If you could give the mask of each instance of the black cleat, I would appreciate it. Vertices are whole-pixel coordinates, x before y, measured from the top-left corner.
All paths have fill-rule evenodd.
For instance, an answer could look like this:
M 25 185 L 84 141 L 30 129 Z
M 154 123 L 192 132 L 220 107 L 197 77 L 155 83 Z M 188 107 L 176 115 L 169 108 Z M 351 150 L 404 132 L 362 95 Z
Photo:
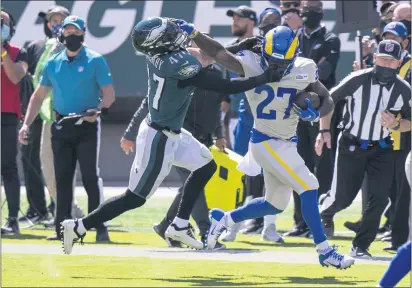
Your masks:
M 372 259 L 372 255 L 369 253 L 368 249 L 365 250 L 359 247 L 352 247 L 349 253 L 350 256 L 356 258 L 368 259 Z
M 105 243 L 110 242 L 109 234 L 108 231 L 107 227 L 102 228 L 96 229 L 96 243 Z
M 20 233 L 18 219 L 14 217 L 9 217 L 11 218 L 8 218 L 6 223 L 1 229 L 1 235 L 19 235 Z

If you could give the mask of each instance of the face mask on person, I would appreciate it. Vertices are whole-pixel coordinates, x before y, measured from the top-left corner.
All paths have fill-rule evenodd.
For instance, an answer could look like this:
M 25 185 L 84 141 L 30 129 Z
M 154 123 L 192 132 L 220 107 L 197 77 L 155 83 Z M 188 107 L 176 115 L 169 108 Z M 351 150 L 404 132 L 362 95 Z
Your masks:
M 9 40 L 10 32 L 10 27 L 8 25 L 4 24 L 3 24 L 1 28 L 1 32 L 2 36 L 1 41 L 3 43 L 8 41 Z
M 320 23 L 323 17 L 323 13 L 312 11 L 309 11 L 302 13 L 302 17 L 303 23 L 307 28 L 312 29 L 316 28 L 320 26 Z
M 52 31 L 52 36 L 54 37 L 58 36 L 59 33 L 62 27 L 62 23 L 58 24 L 56 24 L 52 26 L 51 33 Z
M 277 26 L 276 24 L 267 24 L 267 25 L 260 27 L 259 26 L 259 31 L 261 36 L 265 36 L 267 32 L 271 30 Z
M 84 35 L 71 35 L 64 37 L 64 44 L 68 50 L 74 52 L 80 49 L 84 41 Z
M 375 70 L 374 72 L 379 83 L 385 85 L 392 83 L 396 80 L 397 70 L 392 68 L 375 65 Z

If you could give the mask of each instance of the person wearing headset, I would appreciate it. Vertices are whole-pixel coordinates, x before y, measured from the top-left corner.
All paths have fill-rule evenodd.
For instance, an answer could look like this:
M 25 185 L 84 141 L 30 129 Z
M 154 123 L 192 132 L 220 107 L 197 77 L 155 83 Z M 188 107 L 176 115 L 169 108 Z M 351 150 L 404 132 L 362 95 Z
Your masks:
M 27 62 L 27 54 L 26 50 L 10 43 L 10 41 L 15 32 L 15 22 L 11 14 L 6 11 L 2 7 L 1 12 L 1 113 L 1 174 L 4 185 L 8 207 L 8 218 L 5 224 L 1 229 L 1 234 L 20 234 L 17 218 L 20 207 L 20 185 L 17 167 L 17 152 L 18 148 L 17 135 L 19 120 L 21 118 L 20 97 L 20 88 L 19 83 L 26 73 L 28 65 Z
M 49 59 L 44 65 L 39 82 L 29 104 L 26 116 L 19 134 L 19 141 L 27 146 L 27 134 L 30 126 L 38 114 L 43 102 L 51 89 L 53 89 L 53 100 L 51 104 L 56 116 L 51 129 L 57 193 L 57 207 L 55 219 L 56 234 L 54 238 L 58 241 L 60 233 L 60 223 L 64 220 L 71 217 L 71 209 L 73 197 L 73 179 L 77 161 L 79 161 L 83 184 L 88 195 L 88 211 L 91 212 L 97 208 L 103 199 L 103 182 L 99 175 L 99 167 L 98 163 L 100 143 L 100 111 L 104 111 L 111 106 L 115 99 L 112 77 L 106 61 L 102 55 L 84 46 L 84 40 L 86 28 L 85 21 L 78 16 L 72 15 L 64 19 L 59 40 L 65 47 L 64 50 Z M 106 226 L 102 224 L 96 227 L 96 242 L 106 242 L 110 240 Z M 61 125 L 55 123 L 73 113 L 86 115 L 80 118 L 73 118 Z

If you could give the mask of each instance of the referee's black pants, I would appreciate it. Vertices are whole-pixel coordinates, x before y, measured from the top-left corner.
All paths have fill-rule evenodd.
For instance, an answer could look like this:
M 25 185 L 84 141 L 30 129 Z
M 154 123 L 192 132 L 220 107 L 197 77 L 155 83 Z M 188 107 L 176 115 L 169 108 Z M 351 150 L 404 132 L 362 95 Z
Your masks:
M 26 194 L 29 205 L 28 212 L 34 212 L 41 216 L 47 215 L 46 199 L 43 179 L 40 158 L 40 148 L 43 120 L 39 117 L 37 117 L 30 127 L 28 138 L 28 145 L 22 145 L 21 147 L 23 168 L 26 190 Z
M 75 121 L 71 122 L 67 122 L 61 126 L 57 126 L 55 122 L 52 127 L 52 147 L 54 158 L 55 172 L 57 193 L 55 225 L 57 235 L 60 235 L 60 223 L 66 219 L 72 218 L 71 214 L 73 197 L 73 179 L 77 161 L 79 162 L 83 184 L 88 196 L 88 211 L 89 213 L 96 209 L 103 199 L 102 190 L 102 181 L 99 176 L 98 162 L 100 143 L 100 119 L 95 122 L 91 123 L 84 121 L 81 125 L 76 125 Z M 95 229 L 104 228 L 103 224 Z
M 315 174 L 319 183 L 319 187 L 318 196 L 328 192 L 330 189 L 333 173 L 333 150 L 325 148 L 321 156 L 319 158 L 315 153 L 314 146 L 319 130 L 319 123 L 312 123 L 300 120 L 298 124 L 297 131 L 298 140 L 297 149 L 299 154 L 305 162 L 305 164 L 311 172 Z M 305 227 L 306 225 L 301 212 L 301 201 L 299 196 L 294 190 L 293 194 L 294 202 L 294 219 L 296 227 Z
M 363 249 L 368 249 L 370 245 L 374 240 L 378 232 L 381 216 L 387 205 L 389 193 L 392 183 L 392 177 L 394 168 L 393 147 L 391 143 L 387 139 L 387 147 L 383 148 L 376 143 L 366 149 L 362 149 L 356 139 L 341 135 L 338 141 L 337 154 L 331 191 L 323 201 L 320 210 L 323 221 L 332 221 L 335 214 L 351 205 L 356 196 L 361 188 L 366 171 L 369 180 L 368 203 L 363 215 L 360 228 L 353 241 L 353 246 Z

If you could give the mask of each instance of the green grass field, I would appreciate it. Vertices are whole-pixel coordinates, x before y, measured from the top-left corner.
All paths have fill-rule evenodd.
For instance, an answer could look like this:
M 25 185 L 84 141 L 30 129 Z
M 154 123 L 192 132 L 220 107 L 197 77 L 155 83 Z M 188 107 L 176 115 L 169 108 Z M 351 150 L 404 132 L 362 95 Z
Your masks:
M 312 287 L 316 286 L 333 287 L 375 287 L 378 280 L 387 267 L 382 265 L 356 265 L 350 269 L 342 271 L 331 268 L 324 268 L 316 264 L 272 263 L 248 262 L 247 255 L 244 262 L 167 259 L 136 257 L 116 257 L 76 255 L 75 251 L 70 255 L 42 255 L 33 250 L 32 254 L 2 254 L 2 287 L 99 287 L 176 286 L 228 286 Z M 153 198 L 143 207 L 125 214 L 109 223 L 110 236 L 112 241 L 111 245 L 118 245 L 126 249 L 130 246 L 164 248 L 168 245 L 152 231 L 152 224 L 161 220 L 172 198 Z M 311 239 L 295 238 L 286 238 L 286 244 L 272 244 L 260 241 L 260 235 L 239 235 L 236 242 L 226 244 L 229 249 L 251 249 L 302 252 L 315 252 Z M 54 230 L 46 230 L 39 225 L 30 229 L 24 229 L 19 237 L 8 236 L 2 239 L 2 243 L 15 244 L 31 244 L 60 245 L 60 243 L 46 241 L 45 237 L 52 234 Z M 347 220 L 356 220 L 360 212 L 360 205 L 358 204 L 336 216 L 336 230 L 344 232 L 343 222 Z M 330 242 L 339 246 L 340 251 L 348 252 L 354 234 L 342 233 Z M 278 230 L 285 231 L 292 226 L 292 205 L 277 219 Z M 371 247 L 372 255 L 392 256 L 382 250 L 387 243 L 375 242 Z M 95 232 L 89 232 L 85 240 L 85 246 L 94 245 Z M 410 281 L 407 276 L 398 287 L 410 287 Z M 86 207 L 86 197 L 79 197 L 79 202 L 82 207 Z M 2 220 L 7 214 L 6 205 L 2 211 Z M 23 212 L 28 206 L 22 197 Z

